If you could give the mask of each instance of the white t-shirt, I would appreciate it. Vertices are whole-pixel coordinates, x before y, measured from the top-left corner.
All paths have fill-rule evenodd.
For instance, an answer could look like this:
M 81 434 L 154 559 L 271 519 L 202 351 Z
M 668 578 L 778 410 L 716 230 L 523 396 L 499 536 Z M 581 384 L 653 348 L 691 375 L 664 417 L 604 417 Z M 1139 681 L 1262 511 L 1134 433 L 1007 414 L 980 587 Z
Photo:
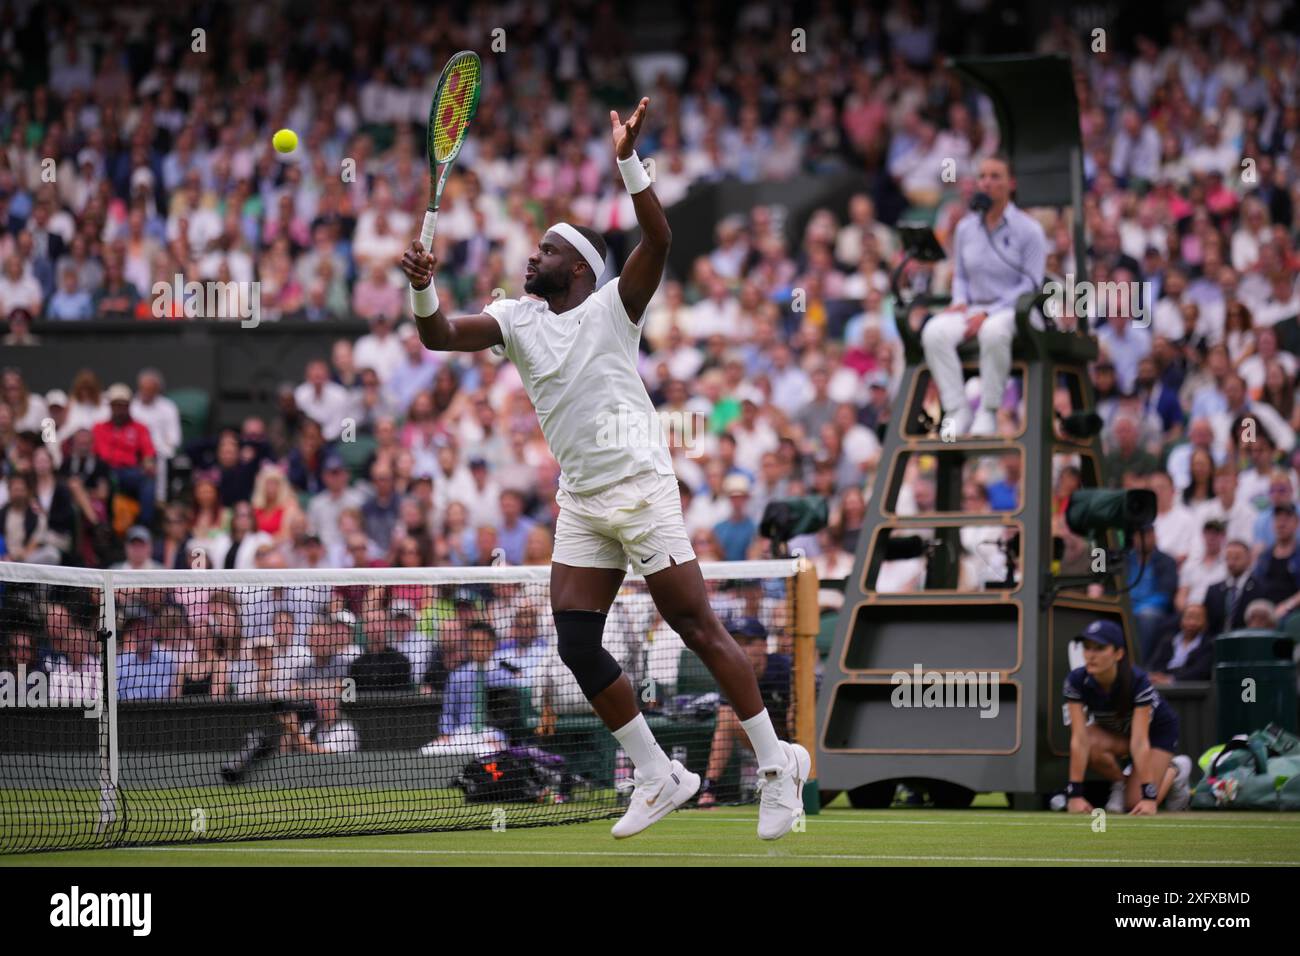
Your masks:
M 570 493 L 588 493 L 649 470 L 668 476 L 675 474 L 655 409 L 637 371 L 638 344 L 646 315 L 633 325 L 622 302 L 616 278 L 605 284 L 577 307 L 557 316 L 543 300 L 531 298 L 497 300 L 484 308 L 500 325 L 505 346 L 493 349 L 513 361 L 537 414 L 548 446 L 561 467 L 560 487 Z
M 1154 524 L 1158 548 L 1177 560 L 1187 556 L 1196 539 L 1200 537 L 1203 522 L 1199 522 L 1194 512 L 1184 505 L 1177 504 L 1155 518 Z

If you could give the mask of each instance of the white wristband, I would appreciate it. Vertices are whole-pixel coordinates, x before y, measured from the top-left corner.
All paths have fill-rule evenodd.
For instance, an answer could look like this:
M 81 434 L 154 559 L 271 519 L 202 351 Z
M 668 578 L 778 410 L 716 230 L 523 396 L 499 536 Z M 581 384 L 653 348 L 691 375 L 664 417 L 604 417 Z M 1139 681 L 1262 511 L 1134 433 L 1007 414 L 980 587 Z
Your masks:
M 647 188 L 653 183 L 635 150 L 629 158 L 617 160 L 617 164 L 629 194 L 634 195 Z
M 419 317 L 426 317 L 431 315 L 439 309 L 439 303 L 433 279 L 424 289 L 417 289 L 410 285 L 410 302 L 413 313 Z

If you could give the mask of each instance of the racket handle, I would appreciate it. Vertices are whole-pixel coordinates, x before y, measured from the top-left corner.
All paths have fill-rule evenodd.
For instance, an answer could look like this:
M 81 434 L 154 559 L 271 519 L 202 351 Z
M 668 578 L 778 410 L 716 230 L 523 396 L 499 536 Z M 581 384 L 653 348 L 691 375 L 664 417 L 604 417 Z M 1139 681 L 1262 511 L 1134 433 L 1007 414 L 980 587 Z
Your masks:
M 421 244 L 426 252 L 432 252 L 432 241 L 434 237 L 438 211 L 434 210 L 426 210 L 423 222 L 421 234 Z

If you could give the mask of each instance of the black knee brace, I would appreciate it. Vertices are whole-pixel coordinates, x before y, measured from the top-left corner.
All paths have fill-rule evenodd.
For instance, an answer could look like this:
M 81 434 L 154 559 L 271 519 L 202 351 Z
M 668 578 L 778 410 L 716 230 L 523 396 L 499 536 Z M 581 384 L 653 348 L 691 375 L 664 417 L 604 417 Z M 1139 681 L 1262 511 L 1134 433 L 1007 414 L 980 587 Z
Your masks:
M 620 666 L 602 646 L 602 636 L 607 614 L 596 611 L 582 610 L 564 610 L 553 613 L 558 635 L 558 652 L 563 663 L 570 669 L 587 699 L 591 700 L 613 683 L 622 673 Z

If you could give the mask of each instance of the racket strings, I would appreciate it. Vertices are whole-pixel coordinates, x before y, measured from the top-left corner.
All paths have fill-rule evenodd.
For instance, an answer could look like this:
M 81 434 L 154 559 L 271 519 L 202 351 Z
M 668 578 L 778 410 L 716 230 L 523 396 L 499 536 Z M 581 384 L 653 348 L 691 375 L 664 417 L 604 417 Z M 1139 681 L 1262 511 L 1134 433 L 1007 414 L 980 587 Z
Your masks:
M 477 55 L 465 54 L 455 58 L 447 65 L 445 77 L 430 114 L 429 129 L 431 153 L 437 162 L 446 163 L 455 155 L 463 141 L 478 100 L 478 89 L 481 79 L 481 66 Z

